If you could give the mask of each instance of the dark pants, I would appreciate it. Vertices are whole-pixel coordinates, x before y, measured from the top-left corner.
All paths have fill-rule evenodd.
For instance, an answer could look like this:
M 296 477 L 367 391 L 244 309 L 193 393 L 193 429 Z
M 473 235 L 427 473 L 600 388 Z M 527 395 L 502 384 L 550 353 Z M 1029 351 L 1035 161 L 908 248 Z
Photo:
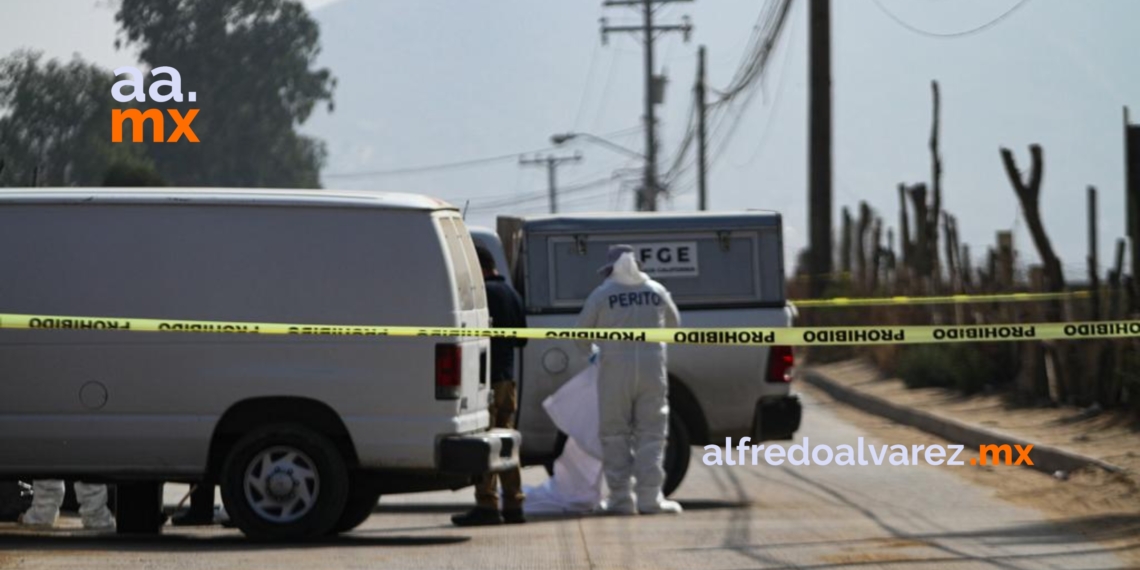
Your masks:
M 484 474 L 475 486 L 478 507 L 499 510 L 498 484 L 501 482 L 503 494 L 503 508 L 507 510 L 521 509 L 524 499 L 521 483 L 521 474 L 519 466 L 503 472 Z M 514 428 L 514 416 L 517 409 L 517 394 L 515 381 L 499 381 L 492 384 L 493 396 L 489 409 L 492 428 Z
M 215 497 L 215 486 L 213 481 L 203 481 L 194 486 L 191 492 L 190 499 L 189 514 L 194 517 L 208 518 L 212 520 L 214 515 Z

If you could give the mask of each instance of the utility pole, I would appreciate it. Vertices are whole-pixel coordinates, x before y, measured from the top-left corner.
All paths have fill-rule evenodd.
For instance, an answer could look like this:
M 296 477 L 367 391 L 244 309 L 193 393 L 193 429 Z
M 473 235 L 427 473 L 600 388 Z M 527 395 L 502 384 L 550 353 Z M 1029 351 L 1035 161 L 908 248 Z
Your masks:
M 1125 169 L 1125 183 L 1126 227 L 1131 254 L 1131 271 L 1134 288 L 1140 281 L 1140 125 L 1135 125 L 1131 123 L 1128 107 L 1124 107 L 1123 114 L 1124 123 Z
M 545 156 L 537 155 L 533 158 L 528 158 L 520 156 L 519 162 L 520 166 L 542 166 L 547 167 L 550 213 L 555 215 L 558 211 L 557 206 L 557 169 L 561 164 L 573 162 L 576 163 L 581 161 L 583 156 L 579 153 L 569 156 L 563 156 L 547 155 Z
M 707 82 L 706 71 L 706 47 L 701 45 L 698 52 L 698 76 L 695 88 L 695 103 L 697 107 L 698 124 L 697 128 L 698 146 L 698 175 L 699 211 L 707 211 L 707 150 L 706 113 L 707 109 L 706 98 L 706 86 Z
M 681 25 L 654 25 L 654 12 L 658 6 L 671 3 L 690 2 L 694 0 L 605 0 L 603 6 L 608 7 L 620 6 L 639 7 L 644 22 L 638 26 L 608 26 L 605 18 L 601 18 L 601 36 L 604 45 L 607 41 L 608 34 L 616 32 L 643 34 L 644 45 L 646 150 L 645 179 L 637 197 L 637 211 L 657 211 L 657 198 L 661 190 L 657 174 L 657 151 L 655 106 L 663 101 L 665 78 L 654 74 L 654 42 L 658 33 L 675 32 L 682 32 L 687 42 L 693 28 L 687 16 L 683 17 Z
M 809 263 L 810 293 L 812 297 L 821 298 L 827 286 L 832 269 L 832 106 L 831 90 L 830 0 L 809 0 L 809 74 L 810 80 L 809 113 Z

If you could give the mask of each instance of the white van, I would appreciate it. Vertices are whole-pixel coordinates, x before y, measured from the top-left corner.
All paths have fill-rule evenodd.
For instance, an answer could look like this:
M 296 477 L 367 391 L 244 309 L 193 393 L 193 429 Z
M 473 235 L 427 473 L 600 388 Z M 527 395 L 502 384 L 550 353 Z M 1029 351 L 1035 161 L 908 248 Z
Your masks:
M 369 516 L 380 494 L 464 487 L 478 474 L 517 465 L 520 435 L 512 430 L 488 430 L 489 368 L 487 339 L 382 337 L 353 335 L 299 336 L 132 332 L 124 317 L 356 325 L 487 327 L 489 322 L 481 276 L 470 235 L 454 206 L 418 195 L 330 191 L 76 188 L 5 191 L 0 199 L 0 313 L 91 316 L 95 319 L 42 319 L 37 330 L 0 330 L 0 479 L 54 477 L 118 483 L 120 531 L 156 532 L 160 481 L 218 481 L 229 514 L 246 535 L 277 539 L 308 538 L 352 529 Z
M 788 327 L 795 316 L 786 303 L 781 215 L 766 211 L 703 213 L 620 213 L 498 218 L 498 231 L 472 227 L 474 240 L 490 249 L 523 297 L 531 328 L 574 328 L 584 300 L 602 279 L 597 273 L 610 245 L 622 243 L 634 246 L 643 270 L 669 290 L 680 310 L 683 327 Z M 691 445 L 723 444 L 725 438 L 751 437 L 755 442 L 790 439 L 800 426 L 802 408 L 791 384 L 792 351 L 790 347 L 673 345 L 668 352 L 670 431 L 665 460 L 667 495 L 680 486 L 689 465 Z M 520 359 L 518 426 L 523 435 L 522 460 L 524 464 L 550 464 L 564 442 L 541 402 L 587 365 L 573 341 L 545 339 L 529 342 Z

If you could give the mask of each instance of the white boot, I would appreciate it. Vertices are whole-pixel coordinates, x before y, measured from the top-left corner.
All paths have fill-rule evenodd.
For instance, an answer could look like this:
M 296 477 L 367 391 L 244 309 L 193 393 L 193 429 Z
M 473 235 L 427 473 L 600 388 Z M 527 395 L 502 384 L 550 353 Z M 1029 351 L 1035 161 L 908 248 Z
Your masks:
M 33 485 L 33 498 L 31 507 L 21 516 L 19 521 L 21 525 L 33 527 L 46 528 L 54 527 L 58 519 L 65 492 L 64 482 L 60 480 L 34 480 Z
M 664 514 L 680 514 L 683 510 L 680 504 L 674 501 L 668 500 L 659 492 L 655 498 L 650 498 L 646 500 L 638 499 L 638 512 L 643 515 Z
M 84 528 L 90 530 L 113 530 L 115 526 L 115 520 L 107 505 L 108 498 L 106 485 L 98 484 L 89 484 L 77 481 L 74 485 L 78 502 L 80 506 L 79 510 Z
M 99 511 L 93 514 L 85 515 L 81 517 L 84 528 L 90 530 L 94 530 L 107 531 L 115 529 L 115 519 L 108 507 L 103 506 Z
M 634 501 L 632 493 L 628 492 L 622 493 L 615 493 L 611 492 L 609 498 L 602 501 L 599 507 L 602 514 L 614 516 L 628 516 L 637 514 L 637 510 Z
M 602 505 L 598 505 L 598 513 L 613 516 L 631 516 L 637 514 L 637 508 L 634 504 L 633 495 L 626 499 L 612 497 L 602 500 Z

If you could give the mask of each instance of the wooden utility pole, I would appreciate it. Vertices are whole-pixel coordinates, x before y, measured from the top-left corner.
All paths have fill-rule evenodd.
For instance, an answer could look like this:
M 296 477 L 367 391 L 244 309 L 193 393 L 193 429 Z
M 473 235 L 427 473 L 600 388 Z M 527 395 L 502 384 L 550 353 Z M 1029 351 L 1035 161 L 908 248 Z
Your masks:
M 686 42 L 689 38 L 692 28 L 687 16 L 683 18 L 683 23 L 678 25 L 654 25 L 654 12 L 659 5 L 683 2 L 690 2 L 694 0 L 605 0 L 603 5 L 607 7 L 622 6 L 639 8 L 644 22 L 637 26 L 609 26 L 603 17 L 601 31 L 603 44 L 607 41 L 608 34 L 615 32 L 635 33 L 643 35 L 644 49 L 646 151 L 645 179 L 637 196 L 637 211 L 657 211 L 657 199 L 661 189 L 657 172 L 656 105 L 663 102 L 664 78 L 656 75 L 654 68 L 654 44 L 657 34 L 667 32 L 683 32 Z
M 549 155 L 545 156 L 537 155 L 533 158 L 520 157 L 519 162 L 520 166 L 542 166 L 547 169 L 548 179 L 549 205 L 551 214 L 558 213 L 557 202 L 557 169 L 561 164 L 573 162 L 576 163 L 582 161 L 581 153 L 577 153 L 569 156 L 561 156 Z
M 927 227 L 930 233 L 927 239 L 931 264 L 930 271 L 933 283 L 936 288 L 940 280 L 940 270 L 938 246 L 939 233 L 938 229 L 941 216 L 941 209 L 942 189 L 941 185 L 942 173 L 942 162 L 939 148 L 940 126 L 940 93 L 938 81 L 931 81 L 932 97 L 932 122 L 929 146 L 931 157 L 932 171 L 930 185 L 932 202 L 929 214 L 930 218 Z
M 1140 282 L 1136 279 L 1140 276 L 1140 125 L 1130 124 L 1129 111 L 1126 106 L 1123 111 L 1125 147 L 1126 221 L 1126 225 L 1131 253 L 1131 270 L 1134 284 Z M 1131 312 L 1136 307 L 1128 307 Z M 1137 297 L 1134 290 L 1132 297 Z
M 830 0 L 809 0 L 809 156 L 809 225 L 810 293 L 812 297 L 823 297 L 832 269 L 832 104 L 831 91 Z
M 1087 190 L 1088 216 L 1088 242 L 1089 248 L 1088 261 L 1089 284 L 1091 292 L 1091 320 L 1098 320 L 1102 318 L 1100 310 L 1100 297 L 1098 251 L 1097 206 L 1097 191 L 1095 187 L 1090 185 Z
M 707 127 L 706 123 L 707 117 L 706 87 L 707 83 L 706 58 L 706 47 L 701 45 L 698 52 L 698 76 L 695 88 L 695 103 L 697 107 L 698 174 L 699 210 L 704 211 L 708 210 L 707 197 Z
M 900 221 L 900 251 L 903 271 L 901 273 L 904 277 L 904 281 L 909 279 L 909 270 L 913 262 L 912 255 L 912 247 L 910 239 L 910 235 L 907 202 L 907 189 L 905 184 L 901 183 L 898 186 Z
M 840 272 L 845 275 L 850 275 L 852 270 L 852 243 L 853 221 L 850 211 L 845 205 L 841 210 L 841 217 L 840 256 Z

